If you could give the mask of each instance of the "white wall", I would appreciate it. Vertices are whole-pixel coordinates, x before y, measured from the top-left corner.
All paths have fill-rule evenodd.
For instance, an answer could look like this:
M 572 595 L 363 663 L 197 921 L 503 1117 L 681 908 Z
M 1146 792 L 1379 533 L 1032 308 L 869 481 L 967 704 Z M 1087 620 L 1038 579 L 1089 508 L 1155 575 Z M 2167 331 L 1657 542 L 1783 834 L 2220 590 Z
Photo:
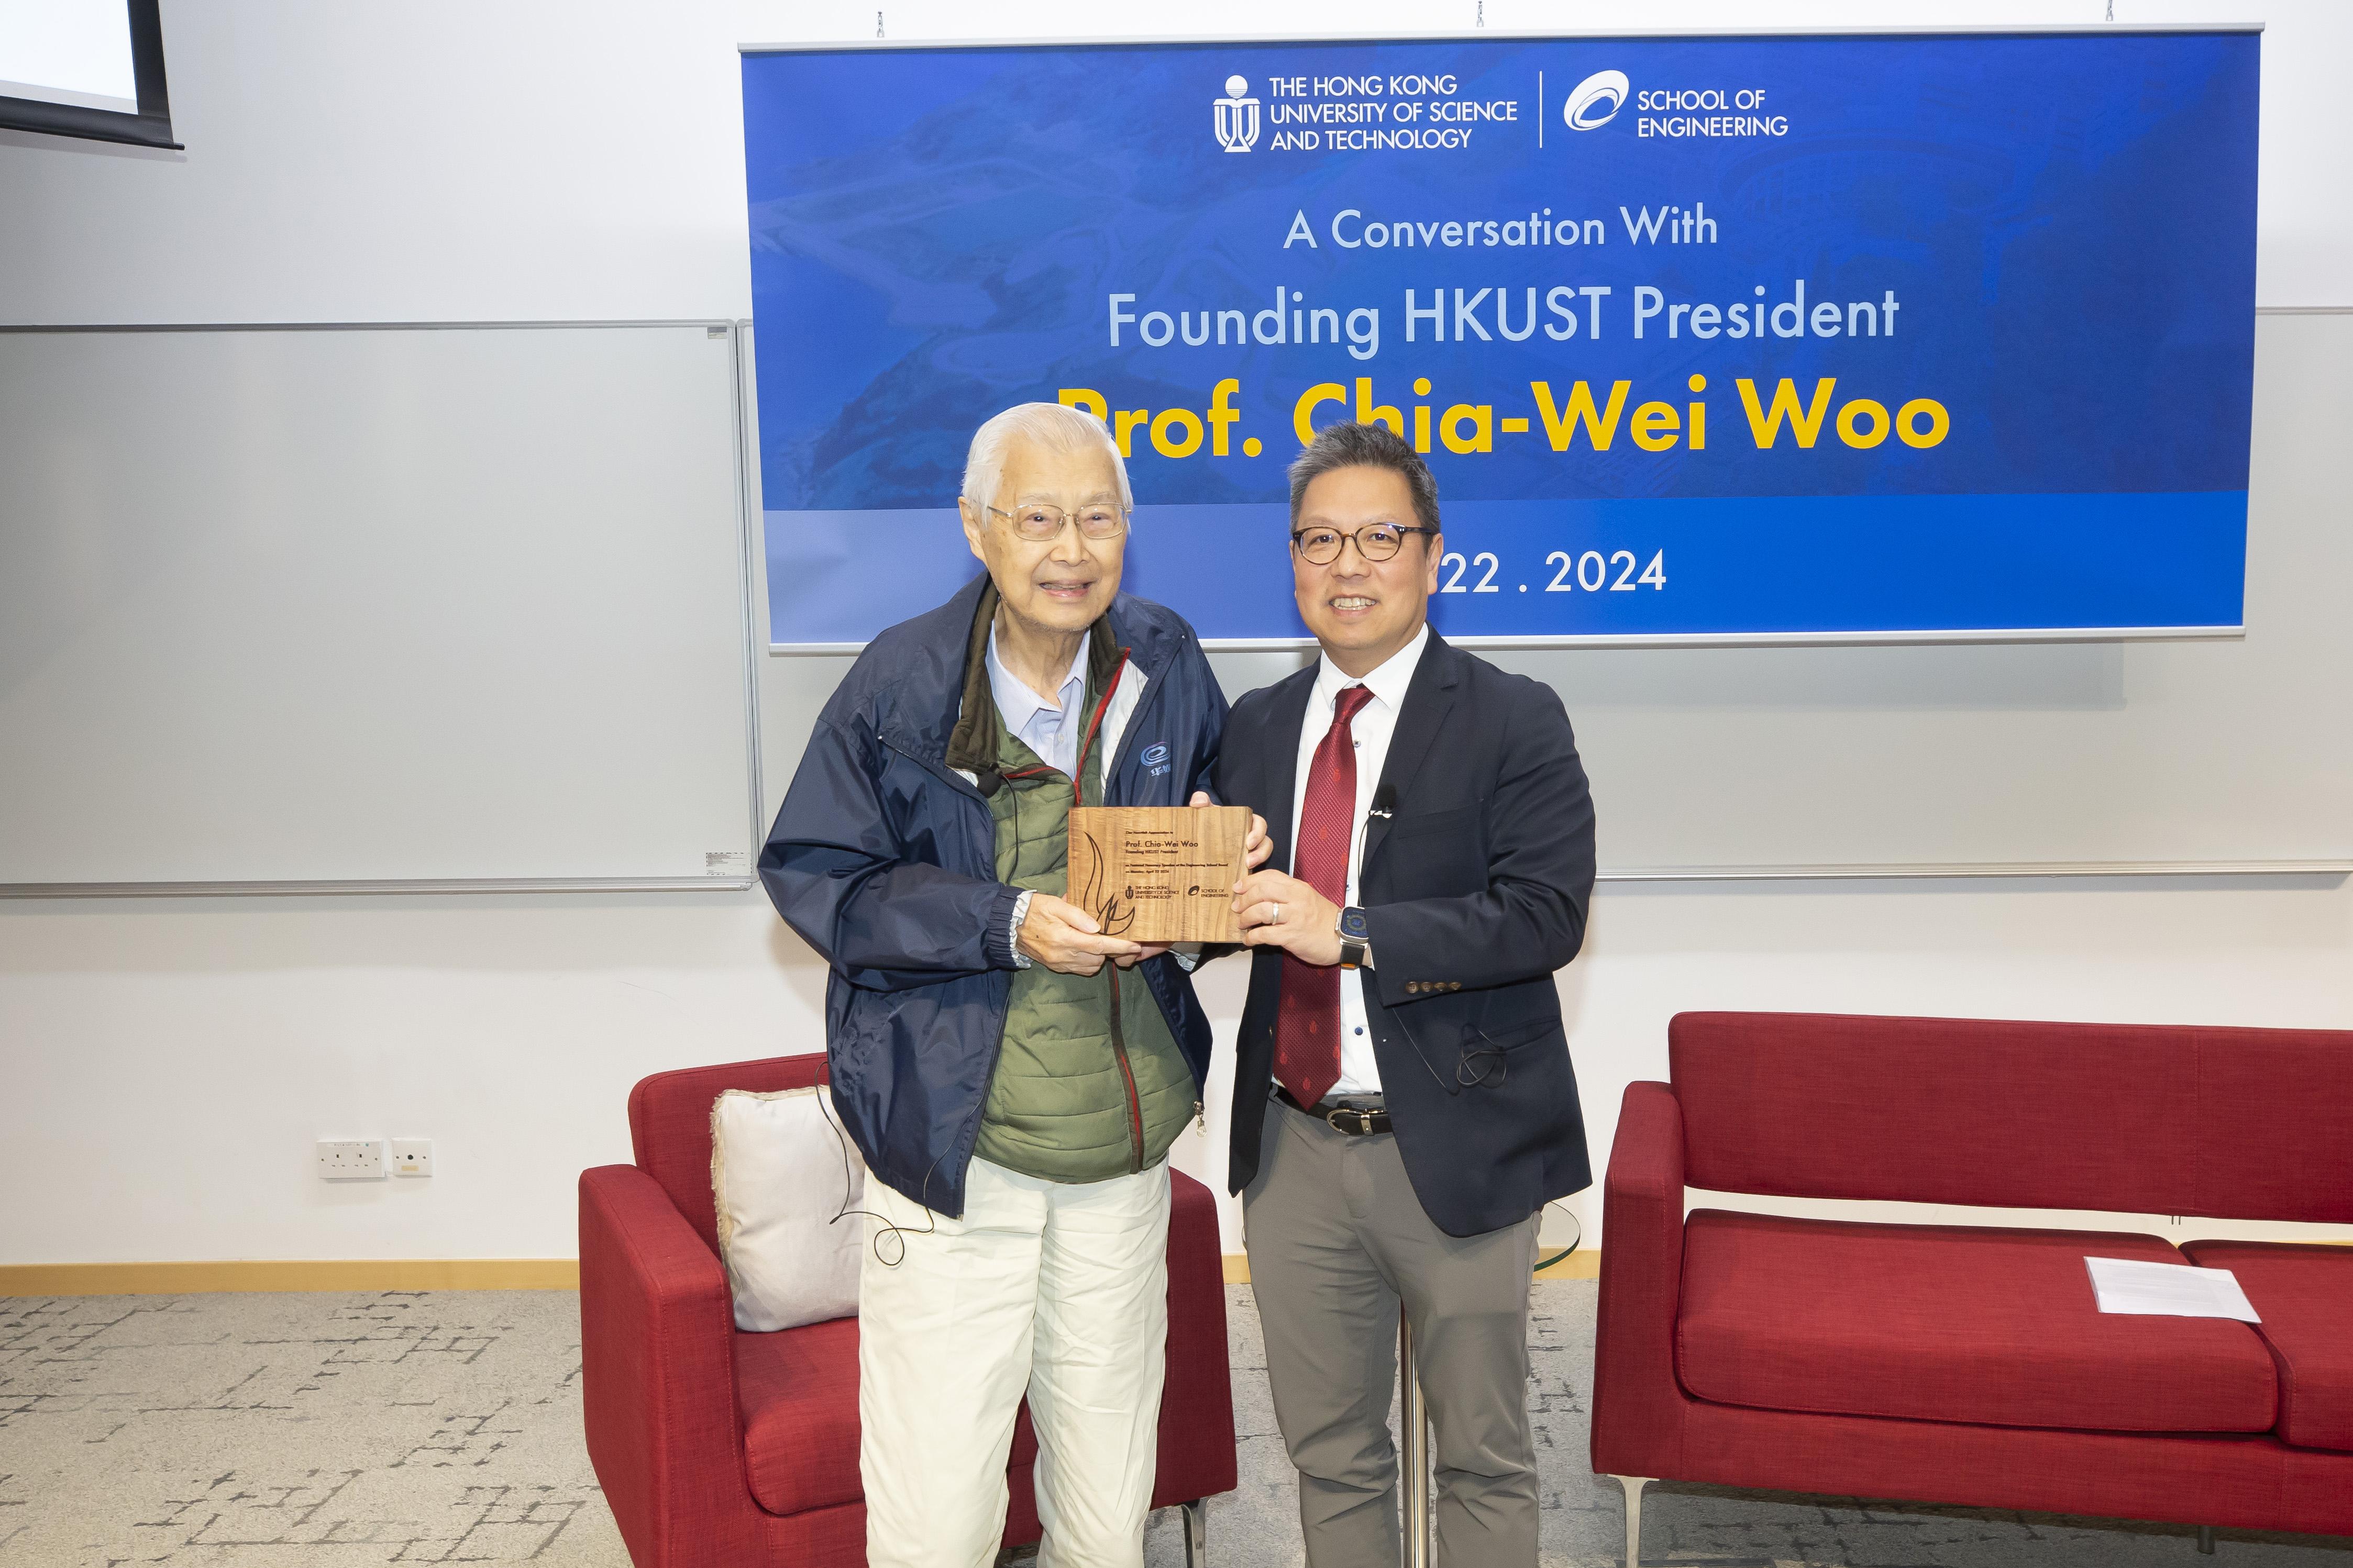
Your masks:
M 822 969 L 754 895 L 0 902 L 0 1263 L 185 1258 L 568 1256 L 573 1179 L 582 1165 L 628 1158 L 623 1096 L 648 1071 L 819 1047 Z M 0 321 L 49 322 L 681 317 L 749 314 L 734 43 L 872 36 L 873 9 L 839 4 L 334 7 L 273 0 L 165 3 L 164 20 L 182 155 L 0 134 Z M 1760 1007 L 2353 1027 L 2353 889 L 2330 879 L 1758 885 L 1604 889 L 1586 953 L 1561 979 L 1599 1167 L 1624 1083 L 1664 1073 L 1664 1020 L 1684 1007 Z M 2353 9 L 2328 0 L 2161 5 L 2117 0 L 2124 22 L 2267 18 L 2260 298 L 2265 305 L 2353 304 L 2353 210 L 2336 87 L 2353 67 Z M 1475 4 L 1209 4 L 1120 16 L 1134 32 L 1228 35 L 1469 26 Z M 1884 4 L 1543 5 L 1487 0 L 1489 27 L 1888 25 Z M 314 1137 L 430 1135 L 440 1166 L 432 1182 L 326 1186 L 310 1173 Z M 767 660 L 764 720 L 772 805 L 837 661 Z M 2104 0 L 2038 4 L 1905 6 L 1902 22 L 2096 22 Z M 1033 2 L 988 7 L 993 25 L 1036 37 L 1098 34 L 1111 23 L 1097 6 Z M 885 2 L 892 37 L 969 37 L 976 7 Z M 1211 968 L 1202 987 L 1229 1037 L 1242 969 Z M 1222 1156 L 1187 1138 L 1178 1162 L 1214 1176 Z M 1223 660 L 1255 680 L 1285 666 Z

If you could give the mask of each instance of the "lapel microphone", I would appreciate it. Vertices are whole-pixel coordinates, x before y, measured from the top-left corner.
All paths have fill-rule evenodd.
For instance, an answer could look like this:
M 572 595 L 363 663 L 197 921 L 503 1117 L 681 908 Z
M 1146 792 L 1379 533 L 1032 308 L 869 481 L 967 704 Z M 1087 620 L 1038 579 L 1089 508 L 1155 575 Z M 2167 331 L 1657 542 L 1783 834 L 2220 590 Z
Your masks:
M 1392 818 L 1396 797 L 1396 791 L 1393 784 L 1385 780 L 1377 787 L 1368 810 L 1368 816 L 1387 820 Z

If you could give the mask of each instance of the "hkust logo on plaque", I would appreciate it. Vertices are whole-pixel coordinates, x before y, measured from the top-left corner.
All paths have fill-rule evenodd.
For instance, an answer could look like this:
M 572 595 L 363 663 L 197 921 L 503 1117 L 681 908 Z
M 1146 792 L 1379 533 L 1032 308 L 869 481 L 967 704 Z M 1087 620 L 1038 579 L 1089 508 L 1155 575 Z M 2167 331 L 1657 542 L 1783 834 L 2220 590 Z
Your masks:
M 1070 812 L 1067 899 L 1100 921 L 1103 934 L 1140 942 L 1239 942 L 1240 924 L 1231 906 L 1233 886 L 1244 875 L 1244 854 L 1251 814 L 1247 807 L 1081 807 Z

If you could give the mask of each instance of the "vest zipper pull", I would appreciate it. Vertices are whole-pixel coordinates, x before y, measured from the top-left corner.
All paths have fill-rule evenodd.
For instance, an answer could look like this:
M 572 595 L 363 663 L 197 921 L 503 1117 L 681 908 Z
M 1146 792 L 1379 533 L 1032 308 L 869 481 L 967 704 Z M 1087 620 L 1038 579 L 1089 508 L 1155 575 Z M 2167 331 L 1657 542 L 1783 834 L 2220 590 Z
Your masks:
M 1205 1111 L 1203 1102 L 1197 1100 L 1195 1106 L 1198 1131 L 1206 1137 L 1207 1133 Z

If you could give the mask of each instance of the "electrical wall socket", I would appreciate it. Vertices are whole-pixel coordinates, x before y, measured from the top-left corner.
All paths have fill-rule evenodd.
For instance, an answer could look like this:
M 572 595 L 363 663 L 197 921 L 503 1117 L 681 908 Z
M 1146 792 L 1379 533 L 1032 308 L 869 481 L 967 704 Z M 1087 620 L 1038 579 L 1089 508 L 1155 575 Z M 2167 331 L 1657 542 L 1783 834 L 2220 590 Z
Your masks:
M 383 1180 L 386 1174 L 385 1141 L 379 1140 L 319 1140 L 315 1145 L 319 1175 L 325 1180 Z
M 433 1173 L 433 1144 L 430 1139 L 412 1138 L 392 1140 L 390 1143 L 391 1169 L 394 1175 L 403 1177 L 430 1177 Z

